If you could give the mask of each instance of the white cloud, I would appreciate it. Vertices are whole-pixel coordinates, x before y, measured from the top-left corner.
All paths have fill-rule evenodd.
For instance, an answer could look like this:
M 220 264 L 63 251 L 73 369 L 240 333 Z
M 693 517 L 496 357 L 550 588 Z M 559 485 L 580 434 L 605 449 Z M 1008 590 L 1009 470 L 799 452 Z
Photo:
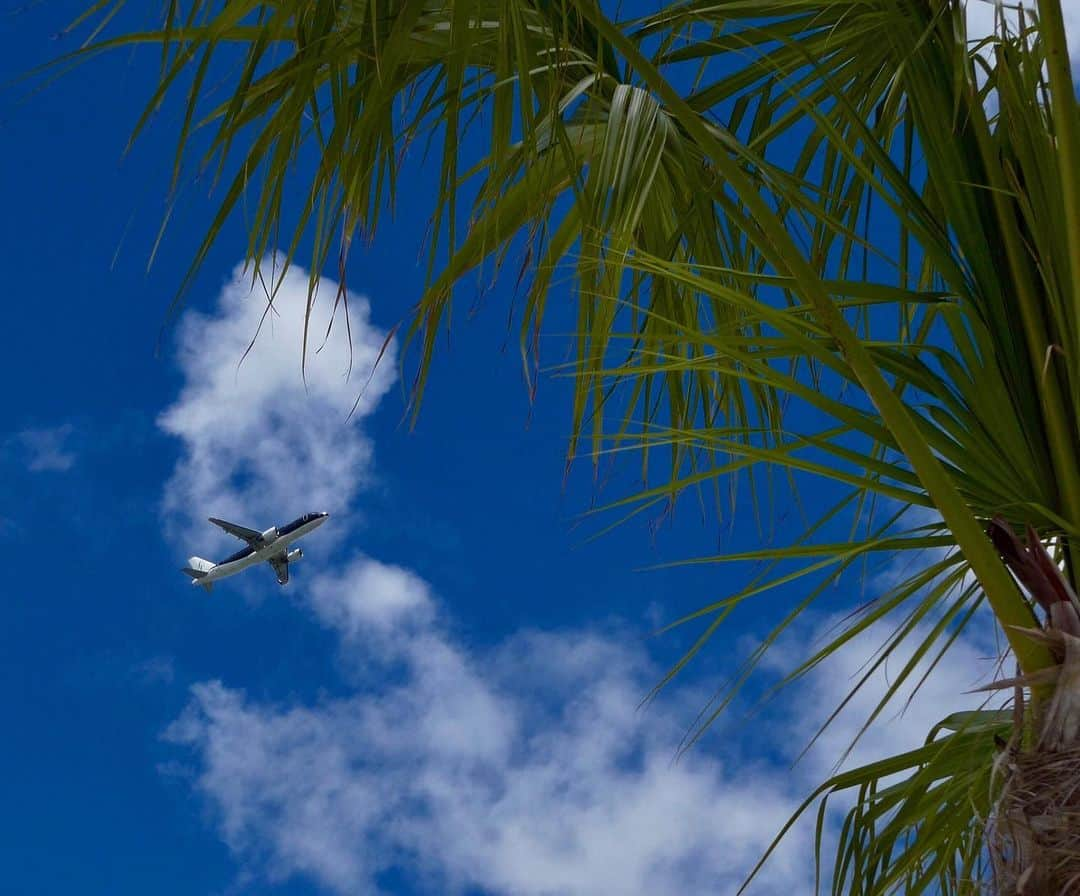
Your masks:
M 306 381 L 301 375 L 301 343 L 308 285 L 306 271 L 290 268 L 274 299 L 274 312 L 267 313 L 266 292 L 238 267 L 211 315 L 188 312 L 180 326 L 177 355 L 186 383 L 177 401 L 158 419 L 162 429 L 182 440 L 182 457 L 165 491 L 164 506 L 168 519 L 186 524 L 213 515 L 250 525 L 280 523 L 309 510 L 344 511 L 369 476 L 372 447 L 359 427 L 394 381 L 393 346 L 378 366 L 374 366 L 386 336 L 370 323 L 370 308 L 366 298 L 349 293 L 352 354 L 341 309 L 330 334 L 322 348 L 338 285 L 324 279 L 312 311 Z M 359 394 L 360 400 L 352 419 L 346 419 Z M 254 346 L 244 355 L 257 332 Z M 268 273 L 272 261 L 263 262 Z
M 674 762 L 677 746 L 702 696 L 692 689 L 672 689 L 642 713 L 638 702 L 661 675 L 639 640 L 624 632 L 517 632 L 493 647 L 469 649 L 449 632 L 426 585 L 407 571 L 358 557 L 344 570 L 314 581 L 307 604 L 318 618 L 338 631 L 344 652 L 361 677 L 353 696 L 310 705 L 277 706 L 253 701 L 216 681 L 198 685 L 186 714 L 170 729 L 169 738 L 192 749 L 199 761 L 197 786 L 215 810 L 222 836 L 247 867 L 274 880 L 304 874 L 334 893 L 378 893 L 378 875 L 390 868 L 406 869 L 431 892 L 460 892 L 474 886 L 497 895 L 732 893 L 801 799 L 828 775 L 884 689 L 884 670 L 791 773 L 785 761 L 793 759 L 828 711 L 844 697 L 867 656 L 856 648 L 815 671 L 782 701 L 782 709 L 745 736 L 724 735 Z M 959 694 L 977 683 L 987 664 L 979 650 L 961 642 L 938 668 L 929 685 L 903 714 L 887 713 L 846 763 L 869 761 L 917 745 L 947 712 L 980 704 L 980 696 Z M 783 845 L 750 892 L 760 894 L 809 892 L 812 863 L 809 817 Z M 749 758 L 765 750 L 782 760 L 771 764 Z M 875 646 L 880 626 L 865 643 Z
M 367 669 L 369 685 L 353 697 L 306 707 L 263 706 L 218 683 L 199 684 L 187 713 L 169 731 L 170 738 L 194 748 L 202 763 L 197 785 L 216 808 L 223 838 L 239 856 L 274 879 L 303 872 L 336 893 L 378 893 L 377 874 L 391 867 L 408 868 L 434 892 L 459 892 L 470 886 L 505 894 L 653 894 L 733 891 L 792 810 L 794 794 L 784 770 L 743 763 L 729 768 L 719 757 L 696 751 L 678 764 L 673 761 L 687 714 L 685 700 L 662 700 L 642 714 L 636 707 L 660 673 L 633 639 L 586 632 L 519 632 L 492 649 L 468 651 L 439 624 L 433 602 L 409 573 L 357 560 L 347 573 L 314 583 L 313 610 L 339 627 L 345 648 L 379 666 Z M 783 848 L 755 893 L 804 892 L 809 884 L 805 830 Z M 354 613 L 364 597 L 381 610 Z
M 351 638 L 365 631 L 370 635 L 393 633 L 400 636 L 404 627 L 411 623 L 418 628 L 430 624 L 434 610 L 427 583 L 407 570 L 358 556 L 339 573 L 330 572 L 312 582 L 309 601 L 320 620 Z
M 796 770 L 758 757 L 793 758 L 862 659 L 853 654 L 812 674 L 785 702 L 785 718 L 763 720 L 749 734 L 706 741 L 676 763 L 676 749 L 704 696 L 691 686 L 676 686 L 641 712 L 638 703 L 662 674 L 635 634 L 622 631 L 516 631 L 494 645 L 472 646 L 458 637 L 427 583 L 409 570 L 356 554 L 347 563 L 293 580 L 308 613 L 337 633 L 352 694 L 309 704 L 280 705 L 256 700 L 216 680 L 195 685 L 189 707 L 167 733 L 194 761 L 194 784 L 212 809 L 222 837 L 247 871 L 274 881 L 303 875 L 335 894 L 379 893 L 381 873 L 394 869 L 428 892 L 459 892 L 471 887 L 500 896 L 732 893 L 801 799 L 821 778 L 862 720 L 859 704 Z M 312 359 L 306 391 L 299 380 L 299 335 L 307 275 L 296 270 L 277 298 L 281 317 L 264 330 L 244 365 L 236 367 L 263 314 L 264 300 L 237 276 L 226 286 L 214 315 L 189 314 L 180 332 L 180 365 L 186 381 L 179 400 L 160 417 L 162 426 L 182 440 L 182 457 L 166 489 L 164 508 L 175 519 L 235 514 L 240 522 L 280 518 L 286 503 L 302 509 L 346 509 L 371 474 L 372 448 L 360 427 L 392 382 L 393 357 L 384 358 L 352 422 L 343 421 L 383 342 L 363 299 L 351 297 L 356 377 L 345 382 L 348 352 L 340 337 Z M 962 649 L 940 668 L 941 689 L 863 744 L 860 758 L 918 743 L 953 703 L 956 688 L 968 686 L 969 655 Z M 791 833 L 751 891 L 761 896 L 808 892 L 812 877 L 811 819 Z
M 68 448 L 67 443 L 73 431 L 73 425 L 66 424 L 55 427 L 25 429 L 14 437 L 22 452 L 28 470 L 32 472 L 63 472 L 69 470 L 76 461 L 76 454 Z

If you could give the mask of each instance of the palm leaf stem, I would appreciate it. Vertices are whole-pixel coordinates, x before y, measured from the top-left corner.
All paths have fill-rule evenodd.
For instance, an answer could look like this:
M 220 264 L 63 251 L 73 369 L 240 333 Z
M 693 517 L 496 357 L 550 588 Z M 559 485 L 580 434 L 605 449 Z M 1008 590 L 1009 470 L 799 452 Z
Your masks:
M 1049 78 L 1051 103 L 1057 138 L 1057 157 L 1062 183 L 1067 225 L 1069 287 L 1073 312 L 1080 318 L 1080 217 L 1080 129 L 1074 82 L 1072 77 L 1064 22 L 1060 0 L 1042 0 L 1039 4 L 1040 36 L 1046 47 L 1046 61 Z M 1066 347 L 1066 355 L 1075 358 L 1080 346 Z
M 1013 273 L 1011 280 L 1021 319 L 1021 327 L 1027 346 L 1033 382 L 1037 383 L 1049 452 L 1061 503 L 1059 509 L 1066 519 L 1080 519 L 1080 471 L 1077 467 L 1075 441 L 1059 378 L 1054 370 L 1044 370 L 1043 359 L 1050 343 L 1043 303 L 1031 269 L 1030 253 L 1023 244 L 1012 200 L 1005 191 L 1008 187 L 1000 178 L 1000 168 L 993 163 L 992 156 L 997 150 L 991 146 L 991 133 L 978 97 L 969 97 L 968 112 L 978 123 L 972 128 L 990 180 L 990 195 L 1009 266 Z M 1074 568 L 1080 569 L 1080 545 L 1069 541 L 1069 549 Z
M 1080 319 L 1080 124 L 1062 11 L 1060 0 L 1042 0 L 1039 5 L 1040 36 L 1046 47 L 1046 63 L 1049 80 L 1051 106 L 1057 141 L 1057 160 L 1061 182 L 1065 215 L 1065 234 L 1068 249 L 1064 260 L 1066 299 L 1074 315 Z M 1063 463 L 1055 463 L 1062 488 L 1066 511 L 1063 515 L 1071 519 L 1080 518 L 1080 472 L 1076 465 L 1076 433 L 1059 433 L 1058 420 L 1053 418 L 1047 422 L 1055 459 L 1062 453 L 1067 460 Z M 1080 546 L 1069 538 L 1068 549 L 1071 568 L 1080 572 Z M 1080 356 L 1080 344 L 1062 347 L 1066 358 L 1075 362 Z M 1074 393 L 1072 397 L 1074 415 L 1080 412 L 1076 405 L 1077 397 Z M 1041 346 L 1044 352 L 1052 352 L 1052 345 Z

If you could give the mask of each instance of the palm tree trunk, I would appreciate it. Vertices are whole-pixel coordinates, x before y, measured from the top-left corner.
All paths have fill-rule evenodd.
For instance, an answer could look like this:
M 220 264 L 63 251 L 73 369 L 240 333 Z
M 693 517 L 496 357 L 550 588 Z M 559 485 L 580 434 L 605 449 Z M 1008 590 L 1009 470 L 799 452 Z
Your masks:
M 1048 646 L 1059 664 L 1039 675 L 1017 680 L 1017 723 L 1011 743 L 1005 745 L 1000 764 L 1005 779 L 991 824 L 990 846 L 994 864 L 996 889 L 1000 896 L 1066 896 L 1080 893 L 1080 610 L 1074 590 L 1030 526 L 1026 548 L 1001 519 L 994 520 L 989 532 L 1007 565 L 1047 614 L 1045 628 L 1024 630 L 1025 635 Z M 1026 721 L 1020 685 L 1030 684 L 1034 697 Z

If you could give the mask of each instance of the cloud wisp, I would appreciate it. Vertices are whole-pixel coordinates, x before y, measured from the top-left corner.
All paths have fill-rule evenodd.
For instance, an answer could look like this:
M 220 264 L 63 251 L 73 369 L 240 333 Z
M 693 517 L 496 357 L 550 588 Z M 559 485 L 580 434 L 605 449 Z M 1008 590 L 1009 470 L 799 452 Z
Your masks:
M 25 429 L 15 435 L 13 441 L 24 461 L 28 472 L 66 472 L 74 466 L 77 456 L 70 446 L 70 438 L 75 429 L 70 423 L 53 427 L 35 428 Z
M 842 698 L 856 667 L 822 668 L 793 689 L 779 721 L 766 721 L 749 733 L 704 743 L 676 763 L 676 751 L 703 697 L 693 685 L 672 689 L 642 712 L 639 701 L 663 674 L 636 633 L 614 629 L 543 632 L 524 627 L 486 645 L 468 644 L 455 634 L 453 615 L 414 572 L 341 547 L 341 558 L 292 581 L 301 612 L 337 636 L 346 695 L 306 703 L 257 700 L 219 680 L 197 683 L 186 711 L 166 731 L 192 766 L 194 786 L 211 809 L 220 835 L 247 873 L 274 882 L 301 875 L 329 893 L 357 896 L 387 892 L 387 874 L 408 880 L 409 892 L 629 896 L 698 892 L 732 893 L 862 718 L 841 722 L 819 746 L 820 754 L 791 773 L 787 762 L 804 744 L 821 711 Z M 273 330 L 264 329 L 244 365 L 236 365 L 259 323 L 265 302 L 239 275 L 227 285 L 213 314 L 190 314 L 181 329 L 179 360 L 186 384 L 159 422 L 181 441 L 181 459 L 165 491 L 164 510 L 173 521 L 232 514 L 242 522 L 282 516 L 282 507 L 348 509 L 373 475 L 373 447 L 363 428 L 391 383 L 395 359 L 385 356 L 352 420 L 344 422 L 359 386 L 344 379 L 349 345 L 329 341 L 301 382 L 298 357 L 306 274 L 296 269 L 279 292 Z M 971 656 L 962 652 L 948 656 L 935 673 L 942 685 L 929 705 L 888 723 L 884 735 L 860 749 L 859 759 L 916 744 L 946 711 L 933 703 L 969 686 Z M 812 819 L 791 833 L 750 892 L 761 895 L 809 891 L 813 876 Z M 354 370 L 366 379 L 385 336 L 372 324 L 365 299 L 351 297 Z

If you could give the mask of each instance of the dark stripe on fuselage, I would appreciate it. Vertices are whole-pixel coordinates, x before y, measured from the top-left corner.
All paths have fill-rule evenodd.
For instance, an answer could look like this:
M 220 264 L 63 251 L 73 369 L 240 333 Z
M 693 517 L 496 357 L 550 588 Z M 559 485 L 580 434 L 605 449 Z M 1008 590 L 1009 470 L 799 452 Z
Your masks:
M 306 514 L 279 528 L 278 531 L 279 536 L 285 536 L 290 534 L 304 525 L 320 518 L 323 514 L 315 512 Z
M 320 518 L 323 514 L 315 512 L 306 514 L 294 520 L 278 529 L 278 537 L 287 536 L 304 525 Z M 254 553 L 258 549 L 250 546 L 246 546 L 224 560 L 219 565 L 223 565 L 243 559 Z
M 255 549 L 249 546 L 241 549 L 223 560 L 219 565 L 224 565 L 244 558 L 249 556 L 255 552 Z

